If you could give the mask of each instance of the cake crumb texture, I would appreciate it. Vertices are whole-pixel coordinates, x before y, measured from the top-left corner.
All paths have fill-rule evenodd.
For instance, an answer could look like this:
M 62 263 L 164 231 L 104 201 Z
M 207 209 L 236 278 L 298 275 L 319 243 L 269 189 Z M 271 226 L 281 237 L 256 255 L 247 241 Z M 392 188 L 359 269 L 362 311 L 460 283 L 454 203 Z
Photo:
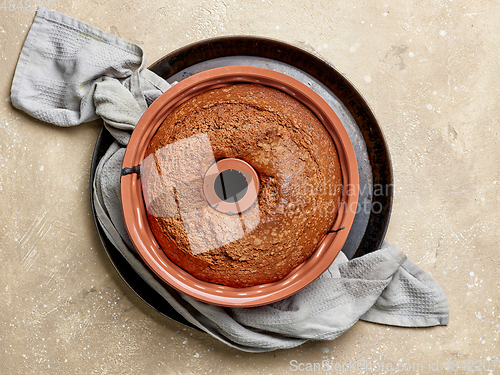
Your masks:
M 249 84 L 237 84 L 206 92 L 187 101 L 171 113 L 157 131 L 148 148 L 147 155 L 154 154 L 157 159 L 161 157 L 157 151 L 173 143 L 203 133 L 208 135 L 213 154 L 212 159 L 201 153 L 190 171 L 199 177 L 198 183 L 191 181 L 178 181 L 189 193 L 192 207 L 189 211 L 167 217 L 148 215 L 150 226 L 158 242 L 170 260 L 200 280 L 236 287 L 246 287 L 280 280 L 294 268 L 309 258 L 336 218 L 341 191 L 342 177 L 337 152 L 330 136 L 316 116 L 301 103 L 281 91 L 264 86 Z M 259 173 L 260 189 L 256 203 L 249 209 L 234 218 L 245 231 L 237 240 L 198 254 L 192 254 L 193 241 L 224 243 L 224 233 L 239 230 L 228 226 L 227 215 L 216 211 L 205 202 L 201 187 L 203 176 L 214 159 L 218 160 L 226 158 L 239 158 L 249 163 Z M 163 174 L 176 171 L 182 161 L 158 160 Z M 172 205 L 173 199 L 166 197 L 155 204 Z M 194 228 L 188 239 L 186 222 Z M 186 155 L 197 151 L 186 147 Z M 190 161 L 198 155 L 189 155 Z

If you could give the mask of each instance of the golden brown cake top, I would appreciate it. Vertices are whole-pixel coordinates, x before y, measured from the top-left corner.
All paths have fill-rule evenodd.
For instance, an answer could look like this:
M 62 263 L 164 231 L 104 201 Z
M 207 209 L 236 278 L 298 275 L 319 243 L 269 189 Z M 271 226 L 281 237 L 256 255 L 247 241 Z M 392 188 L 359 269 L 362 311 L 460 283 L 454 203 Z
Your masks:
M 335 219 L 341 192 L 341 173 L 337 153 L 331 137 L 311 111 L 292 97 L 278 90 L 259 85 L 238 84 L 206 92 L 187 101 L 170 114 L 154 136 L 147 150 L 147 155 L 152 155 L 163 179 L 167 176 L 174 187 L 171 195 L 157 193 L 156 207 L 163 208 L 170 213 L 161 217 L 148 214 L 152 231 L 168 257 L 175 263 L 199 279 L 220 284 L 241 287 L 271 282 L 281 279 L 310 256 Z M 258 199 L 252 207 L 239 215 L 232 216 L 217 211 L 207 204 L 200 187 L 205 173 L 213 162 L 225 158 L 237 158 L 248 162 L 258 173 L 260 180 Z M 164 189 L 165 183 L 149 181 L 150 191 Z M 161 151 L 167 149 L 172 150 L 174 144 L 176 152 Z

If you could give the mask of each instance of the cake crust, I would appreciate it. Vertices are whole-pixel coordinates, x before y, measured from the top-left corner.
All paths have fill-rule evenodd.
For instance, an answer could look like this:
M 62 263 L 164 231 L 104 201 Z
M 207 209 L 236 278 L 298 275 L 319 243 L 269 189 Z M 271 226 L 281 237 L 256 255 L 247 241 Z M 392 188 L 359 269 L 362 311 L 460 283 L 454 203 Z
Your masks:
M 171 144 L 202 134 L 208 137 L 213 155 L 209 157 L 203 154 L 188 156 L 200 160 L 194 167 L 201 178 L 214 159 L 237 158 L 247 162 L 259 173 L 260 189 L 255 206 L 239 215 L 245 232 L 241 238 L 212 249 L 198 253 L 193 252 L 185 224 L 188 213 L 192 223 L 199 223 L 206 230 L 199 238 L 200 242 L 215 241 L 227 222 L 227 215 L 217 211 L 203 202 L 203 193 L 196 190 L 192 194 L 193 210 L 186 213 L 175 212 L 171 215 L 157 216 L 148 211 L 148 220 L 155 238 L 170 260 L 200 280 L 235 287 L 245 287 L 278 281 L 311 256 L 320 241 L 332 226 L 336 217 L 342 188 L 342 176 L 337 151 L 330 136 L 321 123 L 308 108 L 290 96 L 278 90 L 263 86 L 250 84 L 238 84 L 206 92 L 187 101 L 171 113 L 157 131 L 147 149 L 146 156 L 153 155 L 158 159 L 158 151 Z M 167 197 L 154 203 L 161 206 L 172 206 L 172 199 Z M 187 147 L 185 153 L 197 153 L 196 149 Z M 180 167 L 171 161 L 172 169 Z

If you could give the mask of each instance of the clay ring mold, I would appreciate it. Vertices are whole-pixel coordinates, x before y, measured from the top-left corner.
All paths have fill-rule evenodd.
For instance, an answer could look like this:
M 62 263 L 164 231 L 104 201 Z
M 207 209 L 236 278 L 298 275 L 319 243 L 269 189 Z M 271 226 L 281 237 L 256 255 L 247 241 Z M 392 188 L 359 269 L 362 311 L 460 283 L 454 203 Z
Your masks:
M 302 83 L 284 74 L 263 68 L 240 66 L 230 66 L 208 70 L 189 77 L 176 84 L 156 100 L 143 115 L 132 135 L 126 150 L 122 168 L 130 172 L 121 176 L 122 206 L 125 224 L 132 242 L 146 265 L 164 282 L 177 290 L 203 302 L 221 306 L 240 307 L 258 306 L 274 302 L 292 295 L 312 282 L 328 268 L 337 256 L 346 240 L 355 215 L 359 188 L 358 170 L 355 153 L 347 132 L 333 109 L 314 91 Z M 312 256 L 279 281 L 245 288 L 228 287 L 199 280 L 176 265 L 168 258 L 155 239 L 148 224 L 146 205 L 144 201 L 140 174 L 132 172 L 144 161 L 147 147 L 158 128 L 172 111 L 187 100 L 206 91 L 238 83 L 252 83 L 268 86 L 282 91 L 299 101 L 313 112 L 329 133 L 337 149 L 342 172 L 343 194 L 336 221 L 330 231 L 320 243 Z M 253 204 L 258 189 L 258 176 L 252 175 L 252 170 L 245 170 L 239 161 L 236 166 L 227 165 L 206 174 L 203 183 L 205 198 L 214 209 L 224 210 L 229 214 L 236 214 L 244 210 L 244 206 Z M 235 179 L 237 188 L 228 195 L 220 191 L 225 186 L 222 181 L 225 177 Z M 221 163 L 223 159 L 214 165 Z M 248 202 L 244 199 L 248 196 Z

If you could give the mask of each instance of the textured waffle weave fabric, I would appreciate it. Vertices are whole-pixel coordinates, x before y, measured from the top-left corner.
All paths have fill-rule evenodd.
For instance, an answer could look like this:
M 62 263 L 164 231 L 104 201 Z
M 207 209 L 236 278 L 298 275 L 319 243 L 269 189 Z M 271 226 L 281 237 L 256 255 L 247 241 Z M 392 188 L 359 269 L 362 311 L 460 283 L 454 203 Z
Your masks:
M 136 254 L 126 232 L 121 213 L 120 190 L 120 174 L 125 147 L 137 122 L 149 104 L 170 87 L 165 81 L 145 68 L 146 58 L 140 47 L 67 16 L 39 8 L 20 55 L 11 90 L 11 101 L 14 106 L 43 121 L 61 126 L 72 126 L 101 117 L 115 140 L 99 163 L 94 182 L 95 210 L 107 237 L 142 278 L 192 324 L 229 345 L 244 351 L 257 352 L 295 347 L 309 340 L 331 340 L 341 335 L 359 320 L 408 327 L 421 327 L 447 324 L 449 314 L 446 296 L 440 284 L 407 258 L 397 247 L 386 243 L 377 251 L 350 261 L 341 253 L 329 269 L 309 286 L 287 299 L 266 306 L 251 308 L 221 308 L 196 301 L 158 282 Z

